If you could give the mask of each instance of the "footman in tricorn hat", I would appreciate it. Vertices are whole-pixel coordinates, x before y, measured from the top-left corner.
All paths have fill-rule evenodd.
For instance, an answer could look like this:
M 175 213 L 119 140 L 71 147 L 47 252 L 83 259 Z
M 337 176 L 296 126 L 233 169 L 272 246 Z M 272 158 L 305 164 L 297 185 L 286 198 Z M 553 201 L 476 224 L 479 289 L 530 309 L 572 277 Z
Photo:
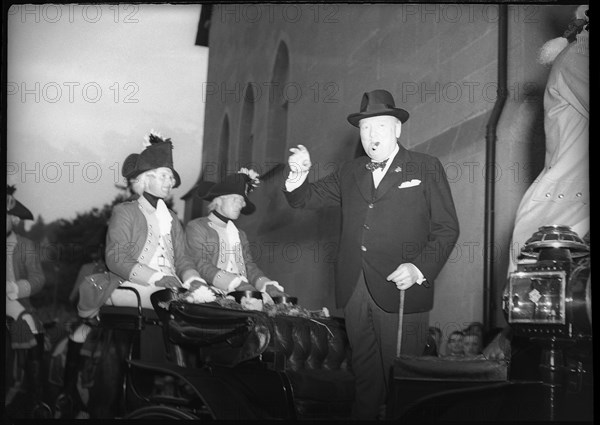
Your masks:
M 49 407 L 42 402 L 42 391 L 44 379 L 43 372 L 44 328 L 37 312 L 30 302 L 30 297 L 41 291 L 45 283 L 45 277 L 41 265 L 39 247 L 32 241 L 14 232 L 21 220 L 33 220 L 33 213 L 14 197 L 16 186 L 7 186 L 6 241 L 6 313 L 12 351 L 7 359 L 7 364 L 11 364 L 11 376 L 7 376 L 5 381 L 6 409 L 9 416 L 12 408 L 11 403 L 19 391 L 28 392 L 28 402 L 32 404 L 25 408 L 42 417 L 50 412 Z M 9 362 L 9 357 L 13 357 L 14 362 Z
M 137 197 L 114 206 L 111 215 L 106 236 L 105 261 L 108 273 L 89 276 L 80 284 L 78 310 L 79 316 L 85 319 L 94 318 L 103 304 L 119 306 L 138 306 L 137 294 L 128 290 L 117 290 L 117 287 L 132 287 L 140 294 L 142 308 L 153 309 L 150 294 L 168 287 L 173 290 L 183 287 L 192 291 L 207 284 L 195 268 L 186 252 L 183 229 L 176 214 L 168 209 L 164 201 L 170 194 L 172 189 L 180 185 L 181 179 L 174 167 L 172 155 L 173 145 L 170 139 L 166 139 L 152 130 L 145 139 L 144 150 L 140 153 L 131 153 L 125 160 L 122 167 L 122 175 L 128 182 Z M 77 364 L 91 328 L 85 323 L 81 323 L 70 336 L 67 357 L 68 367 L 65 371 L 65 384 L 62 393 L 57 400 L 57 410 L 61 418 L 69 418 L 83 407 L 76 390 L 77 374 L 70 371 Z M 118 403 L 110 392 L 102 402 L 106 409 L 113 410 Z M 117 374 L 123 371 L 117 367 Z
M 229 175 L 220 183 L 202 182 L 197 187 L 197 196 L 210 202 L 208 216 L 191 220 L 186 226 L 186 237 L 188 252 L 195 262 L 196 267 L 209 283 L 227 292 L 246 290 L 258 290 L 272 297 L 286 295 L 282 286 L 265 275 L 253 261 L 248 240 L 245 232 L 235 226 L 234 222 L 242 214 L 251 214 L 256 208 L 247 196 L 259 183 L 258 174 L 252 170 L 242 168 L 239 172 Z
M 409 119 L 409 113 L 395 104 L 392 94 L 386 90 L 378 89 L 363 94 L 359 112 L 350 114 L 347 119 L 350 124 L 359 128 L 362 145 L 366 154 L 345 164 L 337 171 L 313 183 L 306 180 L 312 163 L 307 148 L 301 145 L 292 149 L 288 162 L 290 169 L 284 192 L 290 205 L 296 208 L 316 208 L 338 204 L 342 211 L 342 225 L 336 273 L 336 299 L 338 306 L 344 309 L 346 327 L 352 350 L 352 366 L 356 376 L 356 394 L 352 415 L 358 419 L 374 419 L 381 415 L 385 401 L 388 375 L 399 346 L 402 354 L 420 355 L 428 330 L 428 312 L 433 306 L 433 282 L 447 259 L 458 237 L 459 227 L 451 192 L 444 170 L 438 158 L 408 150 L 398 142 L 404 123 Z M 401 322 L 403 331 L 400 336 L 398 329 Z
M 145 139 L 144 149 L 140 154 L 134 153 L 126 158 L 122 168 L 122 174 L 131 184 L 133 192 L 138 195 L 137 199 L 116 205 L 113 209 L 109 223 L 106 241 L 105 261 L 108 269 L 124 282 L 120 286 L 132 286 L 141 294 L 143 308 L 152 308 L 149 297 L 155 291 L 165 288 L 175 289 L 182 286 L 192 290 L 206 284 L 186 253 L 183 229 L 176 214 L 167 208 L 164 200 L 181 182 L 179 175 L 174 167 L 172 156 L 173 145 L 170 139 L 163 139 L 162 135 L 152 132 Z M 137 305 L 136 299 L 132 291 L 113 291 L 106 301 L 107 304 L 120 305 Z M 98 306 L 79 302 L 79 313 L 88 316 L 94 313 Z

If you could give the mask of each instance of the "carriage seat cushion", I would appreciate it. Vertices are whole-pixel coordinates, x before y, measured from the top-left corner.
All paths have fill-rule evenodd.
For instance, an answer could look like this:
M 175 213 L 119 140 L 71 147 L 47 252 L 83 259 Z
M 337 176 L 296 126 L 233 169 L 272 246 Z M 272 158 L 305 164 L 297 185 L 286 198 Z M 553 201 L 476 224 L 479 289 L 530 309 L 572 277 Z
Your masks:
M 432 356 L 408 356 L 403 355 L 395 359 L 393 370 L 394 379 L 409 380 L 426 380 L 478 382 L 481 381 L 506 381 L 508 378 L 508 362 L 504 361 L 487 360 L 482 357 L 470 358 L 458 358 L 456 359 Z
M 330 318 L 308 319 L 300 317 L 286 316 L 276 316 L 271 318 L 273 331 L 271 342 L 267 350 L 282 353 L 286 359 L 284 369 L 298 371 L 306 369 L 321 370 L 341 370 L 350 372 L 350 350 L 343 319 L 337 318 Z
M 508 381 L 508 361 L 486 360 L 483 356 L 474 358 L 459 358 L 428 356 L 412 356 L 402 355 L 395 359 L 392 371 L 393 377 L 388 395 L 387 419 L 399 421 L 405 413 L 422 401 L 438 393 L 461 389 L 500 385 Z M 428 418 L 422 417 L 427 422 Z

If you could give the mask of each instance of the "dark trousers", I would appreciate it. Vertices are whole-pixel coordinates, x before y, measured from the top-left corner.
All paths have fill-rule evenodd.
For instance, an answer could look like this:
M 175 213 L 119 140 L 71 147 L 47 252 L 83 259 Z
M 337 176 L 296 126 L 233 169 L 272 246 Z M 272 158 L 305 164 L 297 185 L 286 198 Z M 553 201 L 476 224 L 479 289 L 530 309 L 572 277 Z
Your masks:
M 389 376 L 396 354 L 398 331 L 398 313 L 388 313 L 381 309 L 374 301 L 369 293 L 362 272 L 355 289 L 344 310 L 346 328 L 352 352 L 352 368 L 354 372 L 356 383 L 355 400 L 352 414 L 353 418 L 369 420 L 377 418 L 381 406 L 385 404 Z M 428 329 L 429 313 L 424 313 L 405 314 L 403 318 L 403 327 L 401 347 L 401 354 L 414 355 L 420 355 L 424 348 Z M 398 301 L 401 293 L 398 292 Z

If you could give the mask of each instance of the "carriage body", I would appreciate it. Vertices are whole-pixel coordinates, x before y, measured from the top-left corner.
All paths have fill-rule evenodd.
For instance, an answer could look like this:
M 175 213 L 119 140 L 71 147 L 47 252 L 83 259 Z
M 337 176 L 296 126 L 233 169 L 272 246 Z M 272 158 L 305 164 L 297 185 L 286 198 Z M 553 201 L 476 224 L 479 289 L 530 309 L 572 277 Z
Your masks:
M 89 408 L 93 417 L 157 418 L 266 419 L 341 419 L 348 416 L 354 395 L 354 379 L 350 369 L 348 341 L 342 319 L 333 318 L 314 320 L 302 317 L 270 316 L 262 312 L 231 310 L 212 303 L 198 305 L 172 299 L 174 294 L 164 289 L 152 295 L 154 310 L 130 307 L 101 307 L 99 322 L 105 351 L 95 372 L 98 383 L 93 391 L 105 401 Z

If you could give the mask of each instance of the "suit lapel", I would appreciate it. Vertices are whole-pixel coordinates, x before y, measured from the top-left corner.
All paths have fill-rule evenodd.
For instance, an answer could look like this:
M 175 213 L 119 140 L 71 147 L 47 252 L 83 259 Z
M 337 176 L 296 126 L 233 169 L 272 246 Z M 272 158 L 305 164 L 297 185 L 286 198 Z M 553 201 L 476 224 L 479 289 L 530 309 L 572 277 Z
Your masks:
M 365 161 L 361 161 L 354 171 L 354 176 L 356 180 L 357 185 L 361 194 L 366 201 L 370 203 L 373 199 L 373 190 L 374 188 L 372 174 L 369 170 L 366 169 L 365 164 L 367 163 L 368 157 L 364 157 L 367 159 Z
M 382 197 L 389 189 L 403 180 L 405 174 L 407 151 L 401 146 L 399 146 L 399 150 L 384 177 L 379 184 L 375 193 L 375 199 Z

